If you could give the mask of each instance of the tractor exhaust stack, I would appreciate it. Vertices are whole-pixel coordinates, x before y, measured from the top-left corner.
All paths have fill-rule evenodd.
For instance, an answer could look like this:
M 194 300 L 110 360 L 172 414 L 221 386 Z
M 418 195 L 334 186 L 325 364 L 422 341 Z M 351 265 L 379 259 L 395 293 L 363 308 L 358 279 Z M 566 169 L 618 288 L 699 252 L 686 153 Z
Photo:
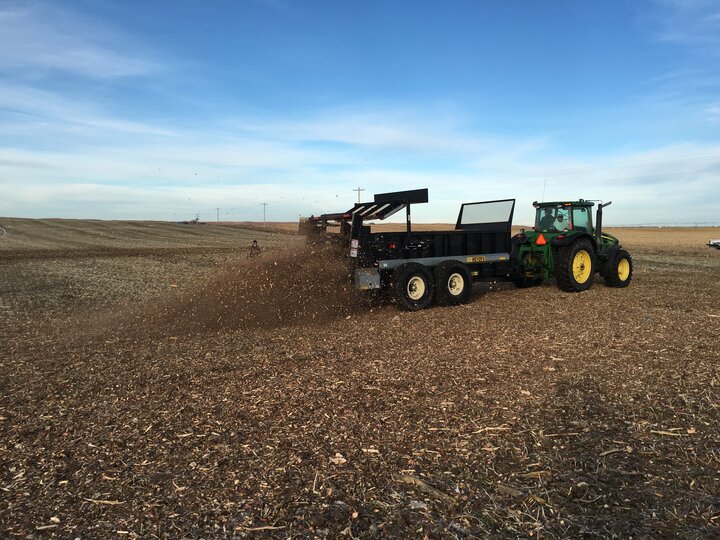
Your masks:
M 598 245 L 602 244 L 601 243 L 602 231 L 602 222 L 603 208 L 611 205 L 612 201 L 605 204 L 599 203 L 598 207 L 596 219 L 596 240 Z

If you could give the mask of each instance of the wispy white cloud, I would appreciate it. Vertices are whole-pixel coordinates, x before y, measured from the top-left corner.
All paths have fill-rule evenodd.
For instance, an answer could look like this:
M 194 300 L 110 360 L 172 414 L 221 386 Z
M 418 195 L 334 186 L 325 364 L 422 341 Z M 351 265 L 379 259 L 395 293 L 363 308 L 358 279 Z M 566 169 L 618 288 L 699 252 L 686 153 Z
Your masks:
M 714 0 L 656 0 L 656 4 L 660 7 L 659 18 L 659 38 L 665 41 L 685 45 L 702 47 L 705 51 L 715 54 L 720 54 L 720 5 Z
M 25 85 L 0 82 L 0 124 L 6 137 L 12 134 L 31 134 L 39 141 L 46 140 L 54 133 L 64 136 L 71 132 L 76 138 L 85 134 L 97 140 L 97 136 L 106 137 L 119 134 L 127 134 L 170 137 L 177 135 L 175 130 L 145 122 L 129 120 L 109 113 L 99 104 L 87 99 L 74 99 L 58 93 Z
M 35 74 L 47 72 L 62 72 L 86 77 L 112 78 L 143 75 L 158 71 L 160 65 L 154 60 L 147 58 L 132 45 L 132 40 L 99 22 L 87 19 L 66 9 L 61 10 L 45 4 L 28 2 L 0 6 L 0 67 L 4 69 L 27 70 Z
M 459 202 L 504 197 L 518 197 L 518 221 L 530 220 L 530 202 L 540 199 L 544 188 L 545 199 L 598 198 L 615 201 L 609 223 L 637 223 L 658 222 L 681 213 L 689 221 L 713 221 L 720 215 L 720 204 L 708 200 L 720 177 L 720 146 L 677 145 L 639 153 L 617 153 L 601 157 L 514 155 L 480 167 L 468 156 L 455 155 L 454 168 L 394 166 L 381 162 L 364 162 L 365 148 L 352 146 L 341 149 L 306 147 L 300 142 L 239 139 L 231 143 L 198 142 L 210 134 L 198 132 L 197 139 L 180 138 L 171 146 L 77 149 L 69 153 L 0 149 L 0 215 L 183 219 L 199 211 L 208 214 L 216 206 L 235 209 L 228 219 L 252 219 L 258 216 L 260 202 L 270 202 L 273 219 L 294 219 L 300 214 L 345 210 L 353 201 L 352 187 L 363 186 L 368 199 L 374 192 L 430 187 L 432 204 L 419 206 L 414 213 L 418 221 L 453 221 Z
M 243 128 L 255 136 L 277 138 L 287 140 L 301 140 L 307 142 L 314 142 L 400 149 L 412 151 L 441 151 L 450 147 L 454 150 L 465 151 L 469 145 L 475 146 L 478 142 L 467 139 L 460 141 L 454 135 L 452 140 L 448 140 L 440 135 L 451 130 L 443 126 L 434 125 L 434 133 L 428 133 L 427 126 L 416 126 L 418 118 L 403 118 L 398 113 L 343 111 L 326 111 L 320 117 L 308 118 L 299 121 L 289 122 L 266 121 L 259 123 L 244 123 Z
M 716 123 L 720 122 L 720 102 L 716 102 L 707 106 L 705 109 L 705 112 L 710 120 Z

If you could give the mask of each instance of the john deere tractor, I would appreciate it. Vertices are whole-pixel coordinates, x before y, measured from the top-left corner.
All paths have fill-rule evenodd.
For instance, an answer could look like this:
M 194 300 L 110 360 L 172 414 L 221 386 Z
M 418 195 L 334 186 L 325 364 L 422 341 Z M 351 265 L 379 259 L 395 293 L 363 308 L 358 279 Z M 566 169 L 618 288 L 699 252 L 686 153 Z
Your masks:
M 581 199 L 573 202 L 535 202 L 536 214 L 535 225 L 532 231 L 523 231 L 512 237 L 511 278 L 517 287 L 531 287 L 553 277 L 561 290 L 571 292 L 584 291 L 592 286 L 596 273 L 600 273 L 606 285 L 612 287 L 627 287 L 632 279 L 633 263 L 630 254 L 622 248 L 617 238 L 602 231 L 602 211 L 612 203 L 598 204 L 595 225 L 593 227 L 592 210 L 595 203 Z

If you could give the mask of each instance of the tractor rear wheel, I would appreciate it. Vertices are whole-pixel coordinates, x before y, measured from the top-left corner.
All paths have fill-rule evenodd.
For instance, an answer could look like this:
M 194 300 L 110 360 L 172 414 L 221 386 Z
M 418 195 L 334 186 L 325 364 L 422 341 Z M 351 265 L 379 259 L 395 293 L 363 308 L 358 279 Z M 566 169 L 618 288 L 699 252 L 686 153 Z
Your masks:
M 592 244 L 586 237 L 578 240 L 569 246 L 565 246 L 558 249 L 555 259 L 555 276 L 558 287 L 562 290 L 568 292 L 578 292 L 586 290 L 590 288 L 594 282 L 595 270 L 595 258 Z
M 470 271 L 466 265 L 458 261 L 444 261 L 435 268 L 436 298 L 437 304 L 443 306 L 453 306 L 468 302 L 472 290 L 472 277 Z
M 390 286 L 393 298 L 400 308 L 407 311 L 415 311 L 427 308 L 431 305 L 434 297 L 435 289 L 434 281 L 428 268 L 418 263 L 406 263 L 396 268 L 393 273 L 392 281 Z
M 628 252 L 624 250 L 619 250 L 616 254 L 614 258 L 610 263 L 607 272 L 604 276 L 605 280 L 605 284 L 609 287 L 623 288 L 628 286 L 632 278 L 633 266 L 632 258 Z

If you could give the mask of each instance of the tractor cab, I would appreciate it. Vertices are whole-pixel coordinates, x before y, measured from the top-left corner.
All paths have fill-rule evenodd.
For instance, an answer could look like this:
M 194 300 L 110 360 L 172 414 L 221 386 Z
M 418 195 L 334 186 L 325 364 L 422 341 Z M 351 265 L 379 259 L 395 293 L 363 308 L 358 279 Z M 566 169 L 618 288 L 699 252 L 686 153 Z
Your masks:
M 592 209 L 594 202 L 582 200 L 574 202 L 559 202 L 535 203 L 533 204 L 536 209 L 536 215 L 534 229 L 537 232 L 548 233 L 571 233 L 583 232 L 593 235 L 594 231 L 592 217 Z

